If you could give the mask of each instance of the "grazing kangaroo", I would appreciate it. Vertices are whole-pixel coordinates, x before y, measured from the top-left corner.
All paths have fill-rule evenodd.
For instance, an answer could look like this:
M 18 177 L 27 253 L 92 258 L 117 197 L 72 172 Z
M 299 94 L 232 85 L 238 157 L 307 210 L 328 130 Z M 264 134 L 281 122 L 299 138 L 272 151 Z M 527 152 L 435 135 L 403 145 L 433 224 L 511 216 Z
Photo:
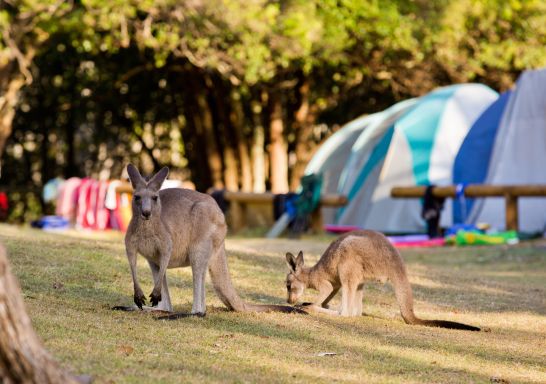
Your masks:
M 186 267 L 191 266 L 193 279 L 193 302 L 191 315 L 205 316 L 205 277 L 208 268 L 215 291 L 221 300 L 231 311 L 272 311 L 305 313 L 299 309 L 287 306 L 269 305 L 255 305 L 244 302 L 238 295 L 233 286 L 229 274 L 224 244 L 227 229 L 224 216 L 217 204 L 209 195 L 190 190 L 176 188 L 160 190 L 162 184 L 170 171 L 165 167 L 147 181 L 140 174 L 136 167 L 129 163 L 127 170 L 134 190 L 132 202 L 133 215 L 125 237 L 126 252 L 130 266 L 134 288 L 134 301 L 137 307 L 142 309 L 146 299 L 137 279 L 136 257 L 138 252 L 147 259 L 153 276 L 154 286 L 150 299 L 153 309 L 173 312 L 165 273 L 168 268 Z M 188 314 L 175 314 L 167 318 L 184 317 Z M 113 307 L 117 309 L 131 310 L 135 307 Z
M 384 235 L 373 231 L 364 230 L 347 233 L 331 243 L 314 267 L 304 267 L 304 259 L 301 251 L 296 258 L 292 253 L 286 253 L 286 259 L 291 271 L 287 276 L 286 283 L 288 294 L 288 303 L 295 304 L 306 288 L 312 288 L 318 290 L 319 294 L 315 302 L 304 307 L 309 311 L 344 316 L 360 316 L 362 312 L 364 280 L 375 280 L 384 283 L 388 280 L 392 283 L 402 316 L 406 323 L 437 327 L 478 331 L 480 328 L 456 322 L 440 320 L 424 320 L 415 316 L 413 309 L 413 301 L 412 290 L 408 280 L 405 266 L 399 253 Z M 341 307 L 339 312 L 328 308 L 328 303 L 336 294 L 340 288 L 342 292 Z

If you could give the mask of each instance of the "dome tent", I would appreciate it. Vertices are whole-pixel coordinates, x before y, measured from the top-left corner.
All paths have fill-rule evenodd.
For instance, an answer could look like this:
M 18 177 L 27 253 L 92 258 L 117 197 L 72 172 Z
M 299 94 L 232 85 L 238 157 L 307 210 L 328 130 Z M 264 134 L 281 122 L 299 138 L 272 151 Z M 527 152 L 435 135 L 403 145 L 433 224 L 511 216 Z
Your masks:
M 335 192 L 348 196 L 349 204 L 337 210 L 334 215 L 324 215 L 325 223 L 331 224 L 356 226 L 390 233 L 424 232 L 425 224 L 420 216 L 421 204 L 418 199 L 391 199 L 390 194 L 391 187 L 399 185 L 453 184 L 453 162 L 466 135 L 474 122 L 498 97 L 497 93 L 484 85 L 476 84 L 461 84 L 438 89 L 416 100 L 409 100 L 398 104 L 380 113 L 371 115 L 355 141 L 356 135 L 346 135 L 348 142 L 343 142 L 344 148 L 351 148 L 350 155 L 344 149 L 343 154 L 347 160 L 340 174 L 339 167 L 330 167 L 328 163 L 341 160 L 335 156 L 336 149 L 330 149 L 331 156 L 322 156 L 319 166 L 312 160 L 305 174 L 316 173 L 327 174 L 333 168 L 338 179 L 336 191 L 331 189 L 323 192 Z M 452 208 L 447 204 L 442 219 L 442 226 L 452 225 Z M 339 146 L 328 139 L 322 146 Z
M 546 161 L 546 69 L 525 71 L 519 78 L 515 88 L 508 97 L 497 131 L 484 183 L 489 184 L 507 185 L 530 184 L 546 184 L 546 172 L 544 168 Z M 522 232 L 541 232 L 545 230 L 546 222 L 546 198 L 522 198 L 519 202 L 519 227 Z M 505 229 L 504 204 L 503 199 L 488 198 L 477 200 L 469 214 L 468 223 L 486 222 L 498 229 Z
M 340 175 L 343 170 L 351 152 L 351 148 L 362 132 L 370 123 L 379 118 L 380 113 L 360 117 L 350 122 L 336 132 L 321 145 L 308 164 L 305 171 L 305 175 L 318 174 L 322 174 L 322 194 L 333 193 L 337 193 L 337 188 L 339 181 Z M 335 214 L 335 208 L 322 208 L 322 212 L 325 222 L 333 222 Z
M 374 147 L 394 121 L 414 104 L 416 100 L 411 100 L 401 102 L 382 112 L 360 117 L 348 123 L 333 135 L 319 148 L 306 168 L 305 174 L 321 174 L 323 178 L 323 184 L 322 193 L 337 193 L 341 186 L 352 184 L 358 173 L 354 171 L 363 167 L 363 161 L 370 153 L 370 147 Z M 323 217 L 326 223 L 333 223 L 336 216 L 337 208 L 323 208 Z

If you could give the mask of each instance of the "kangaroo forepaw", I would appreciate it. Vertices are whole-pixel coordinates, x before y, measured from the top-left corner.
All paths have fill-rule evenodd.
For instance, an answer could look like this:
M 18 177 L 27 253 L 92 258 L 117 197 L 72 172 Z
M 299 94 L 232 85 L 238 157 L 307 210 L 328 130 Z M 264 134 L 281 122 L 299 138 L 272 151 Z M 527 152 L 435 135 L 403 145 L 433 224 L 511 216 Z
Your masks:
M 141 292 L 137 293 L 135 293 L 134 297 L 134 301 L 138 308 L 142 309 L 143 305 L 147 304 L 146 303 L 146 299 L 143 293 Z
M 150 301 L 152 306 L 157 306 L 159 302 L 160 302 L 162 297 L 161 298 L 161 293 L 156 293 L 155 290 L 150 294 Z

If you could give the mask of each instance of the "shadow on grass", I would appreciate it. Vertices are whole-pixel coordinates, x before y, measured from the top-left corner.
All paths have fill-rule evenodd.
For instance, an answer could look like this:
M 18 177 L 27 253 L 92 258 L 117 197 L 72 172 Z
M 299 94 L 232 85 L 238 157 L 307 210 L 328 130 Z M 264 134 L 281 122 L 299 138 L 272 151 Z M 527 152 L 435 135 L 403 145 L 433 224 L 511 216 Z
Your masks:
M 335 318 L 330 318 L 323 314 L 318 320 L 322 324 L 333 330 L 339 330 L 364 337 L 382 340 L 384 344 L 405 349 L 427 350 L 431 352 L 437 352 L 436 337 L 440 336 L 447 339 L 441 350 L 446 352 L 463 356 L 470 354 L 485 361 L 493 361 L 511 364 L 517 359 L 518 364 L 525 365 L 529 369 L 537 368 L 543 356 L 519 351 L 517 357 L 506 353 L 505 345 L 510 345 L 516 336 L 536 337 L 535 332 L 511 331 L 509 335 L 500 335 L 498 331 L 494 329 L 490 332 L 475 332 L 456 330 L 446 330 L 439 328 L 432 328 L 405 324 L 401 327 L 408 327 L 407 333 L 396 324 L 394 320 L 384 320 L 378 319 L 367 321 L 363 319 L 363 324 L 347 324 Z M 494 337 L 505 339 L 506 343 L 502 344 L 502 348 L 496 348 L 490 345 L 486 351 L 482 344 L 476 343 Z M 374 322 L 382 322 L 386 328 L 373 327 Z
M 215 371 L 209 371 L 200 367 L 188 366 L 183 369 L 228 382 L 236 382 L 245 381 L 245 373 L 251 374 L 257 370 L 274 370 L 275 377 L 262 377 L 262 381 L 273 382 L 294 379 L 310 382 L 320 379 L 360 382 L 361 378 L 358 372 L 354 373 L 354 362 L 350 361 L 346 364 L 336 361 L 337 357 L 319 358 L 316 353 L 323 350 L 334 351 L 341 356 L 345 355 L 355 359 L 362 359 L 365 369 L 361 374 L 381 377 L 402 378 L 408 373 L 435 372 L 440 382 L 444 382 L 453 374 L 460 381 L 462 375 L 473 381 L 488 382 L 491 377 L 474 371 L 443 366 L 439 363 L 423 361 L 418 358 L 408 358 L 396 352 L 370 346 L 365 343 L 350 345 L 323 336 L 329 332 L 323 330 L 319 332 L 299 331 L 286 326 L 280 328 L 278 322 L 262 316 L 258 319 L 238 316 L 228 317 L 224 316 L 206 319 L 200 325 L 204 328 L 209 328 L 224 334 L 241 333 L 258 337 L 264 337 L 285 340 L 287 353 L 283 358 L 293 363 L 290 365 L 280 364 L 272 357 L 268 359 L 262 358 L 262 366 L 256 365 L 256 362 L 247 362 L 243 359 L 237 361 L 237 373 L 231 376 L 228 371 L 218 377 Z M 418 352 L 426 351 L 437 354 L 437 347 L 428 343 L 420 341 L 419 336 L 410 337 L 398 334 L 396 338 L 387 342 L 388 346 L 397 348 L 401 351 L 414 350 Z M 354 324 L 344 324 L 332 319 L 319 318 L 319 323 L 335 329 L 361 336 L 365 339 L 382 339 L 384 334 L 370 327 L 358 326 L 355 333 Z M 469 353 L 476 357 L 486 360 L 501 357 L 503 361 L 511 362 L 511 360 L 495 354 L 483 356 L 479 350 L 468 350 L 465 345 L 455 347 L 449 346 L 444 350 L 452 355 L 468 356 Z M 310 345 L 312 349 L 308 354 L 290 353 L 293 343 Z M 536 360 L 522 361 L 532 367 Z M 344 378 L 344 374 L 357 377 L 351 379 Z M 314 371 L 313 366 L 322 368 Z

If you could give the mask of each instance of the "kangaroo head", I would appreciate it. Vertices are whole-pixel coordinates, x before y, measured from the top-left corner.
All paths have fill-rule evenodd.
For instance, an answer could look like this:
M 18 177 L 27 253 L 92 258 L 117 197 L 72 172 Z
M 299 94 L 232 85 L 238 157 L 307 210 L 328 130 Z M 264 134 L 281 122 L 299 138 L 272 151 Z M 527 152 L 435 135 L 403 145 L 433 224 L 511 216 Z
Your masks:
M 161 212 L 161 202 L 158 193 L 164 181 L 168 175 L 169 171 L 168 167 L 163 168 L 149 179 L 149 181 L 143 178 L 137 168 L 130 163 L 127 167 L 129 177 L 134 190 L 132 201 L 132 206 L 133 216 L 144 220 L 148 220 L 154 217 L 159 217 Z
M 287 276 L 286 281 L 287 292 L 288 296 L 287 298 L 287 302 L 294 305 L 303 294 L 305 289 L 307 286 L 306 276 L 302 273 L 304 268 L 304 262 L 303 253 L 301 250 L 296 258 L 292 253 L 286 253 L 286 260 L 289 267 L 290 271 Z

